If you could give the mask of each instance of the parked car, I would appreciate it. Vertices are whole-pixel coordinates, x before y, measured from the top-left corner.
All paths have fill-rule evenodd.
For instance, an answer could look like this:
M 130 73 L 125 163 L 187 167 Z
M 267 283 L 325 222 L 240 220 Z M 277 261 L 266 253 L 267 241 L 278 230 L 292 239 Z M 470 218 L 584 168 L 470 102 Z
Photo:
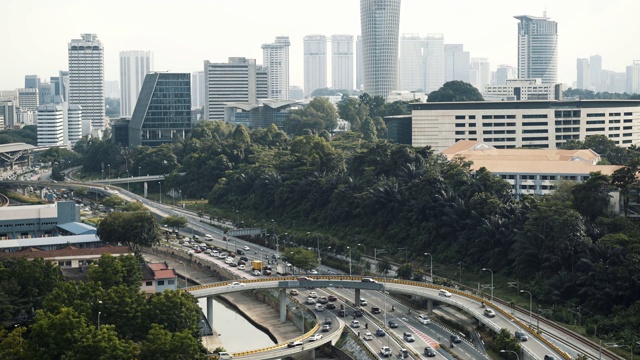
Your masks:
M 408 342 L 414 342 L 415 340 L 415 339 L 412 333 L 406 332 L 404 332 L 403 335 L 404 340 Z
M 488 317 L 492 318 L 496 316 L 495 312 L 491 309 L 485 309 L 484 311 L 484 315 Z

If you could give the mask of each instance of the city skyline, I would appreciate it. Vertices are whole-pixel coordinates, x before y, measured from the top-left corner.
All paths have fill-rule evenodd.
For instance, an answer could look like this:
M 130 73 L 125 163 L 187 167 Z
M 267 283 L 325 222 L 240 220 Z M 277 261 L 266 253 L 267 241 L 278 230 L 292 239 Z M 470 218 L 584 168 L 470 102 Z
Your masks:
M 4 57 L 0 89 L 6 90 L 24 87 L 24 75 L 37 74 L 44 82 L 67 67 L 66 44 L 81 33 L 95 33 L 105 46 L 105 80 L 119 79 L 119 52 L 140 49 L 152 50 L 155 55 L 155 68 L 160 71 L 187 72 L 202 71 L 204 60 L 220 63 L 233 56 L 261 59 L 261 44 L 272 42 L 276 36 L 290 36 L 291 85 L 303 86 L 303 37 L 310 34 L 349 34 L 355 36 L 360 34 L 359 0 L 344 2 L 328 0 L 313 9 L 313 16 L 305 16 L 298 11 L 300 1 L 286 0 L 259 1 L 255 0 L 225 1 L 207 3 L 191 0 L 176 3 L 165 1 L 147 1 L 127 2 L 115 0 L 100 7 L 101 16 L 90 16 L 97 7 L 88 8 L 78 1 L 69 0 L 53 3 L 37 0 L 8 0 L 0 3 L 2 13 L 28 14 L 34 25 L 25 29 L 18 16 L 8 17 L 0 27 L 7 34 L 14 33 L 11 29 L 20 28 L 19 36 L 7 36 L 6 49 L 29 49 L 28 44 L 37 44 L 38 56 L 27 51 L 12 51 Z M 519 15 L 541 16 L 546 9 L 549 18 L 558 23 L 558 80 L 571 85 L 576 79 L 576 59 L 598 54 L 602 55 L 602 68 L 620 72 L 640 58 L 640 50 L 610 39 L 637 37 L 640 31 L 633 23 L 633 16 L 640 8 L 640 3 L 614 0 L 606 5 L 592 0 L 580 1 L 568 0 L 558 4 L 549 4 L 541 1 L 519 2 L 496 0 L 486 2 L 479 8 L 476 1 L 460 0 L 452 4 L 441 4 L 435 9 L 428 2 L 417 0 L 403 0 L 401 8 L 399 33 L 443 33 L 445 44 L 463 44 L 473 57 L 488 58 L 494 71 L 499 64 L 517 66 L 517 20 L 512 17 Z M 172 18 L 177 5 L 190 15 L 180 18 Z M 265 14 L 289 14 L 277 22 Z M 238 16 L 244 16 L 242 23 L 252 25 L 244 30 L 238 27 Z M 53 20 L 72 16 L 75 21 L 57 22 Z M 164 19 L 173 26 L 157 26 Z M 154 15 L 149 17 L 137 16 L 148 11 Z M 54 22 L 57 26 L 45 26 Z M 46 33 L 46 41 L 41 40 Z

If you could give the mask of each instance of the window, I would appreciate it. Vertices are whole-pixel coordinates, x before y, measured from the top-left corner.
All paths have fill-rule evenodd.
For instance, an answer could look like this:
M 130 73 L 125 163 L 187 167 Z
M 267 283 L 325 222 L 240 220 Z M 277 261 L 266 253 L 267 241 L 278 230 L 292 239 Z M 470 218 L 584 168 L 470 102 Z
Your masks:
M 625 126 L 624 125 L 623 130 L 631 130 L 632 128 L 632 126 Z
M 506 118 L 509 119 L 514 119 L 517 117 L 514 115 L 506 115 Z
M 632 133 L 625 133 L 624 132 L 623 137 L 631 137 L 632 135 Z
M 476 135 L 477 133 L 477 131 L 473 130 L 474 131 L 469 131 L 469 135 Z
M 621 116 L 621 113 L 609 113 L 609 115 L 610 117 Z
M 624 116 L 631 116 L 634 115 L 630 112 L 626 112 L 625 111 Z
M 175 284 L 175 280 L 168 280 L 168 285 L 174 285 Z
M 456 115 L 455 118 L 457 120 L 464 120 L 465 118 L 465 116 L 463 115 Z
M 632 140 L 623 140 L 622 144 L 623 143 L 624 144 L 628 144 L 632 142 Z
M 471 127 L 476 127 L 476 123 L 469 123 L 468 126 Z
M 601 128 L 587 128 L 586 131 L 589 132 L 601 132 L 605 131 L 605 128 L 603 127 L 599 127 Z
M 587 118 L 594 117 L 605 117 L 605 113 L 591 113 L 589 114 L 588 112 L 587 117 Z
M 468 119 L 476 119 L 476 116 L 474 115 L 469 115 Z
M 626 123 L 631 123 L 634 121 L 631 119 L 624 119 L 623 122 Z
M 504 127 L 505 125 L 505 123 L 494 123 L 494 125 L 492 126 L 499 127 Z
M 497 119 L 504 119 L 506 118 L 505 115 L 494 115 L 494 117 L 492 118 Z
M 152 281 L 146 281 L 145 284 L 145 286 L 152 286 Z
M 157 283 L 158 286 L 164 286 L 164 280 L 158 280 Z
M 521 118 L 526 119 L 543 118 L 548 118 L 547 114 L 525 114 L 521 116 L 523 117 Z
M 601 124 L 605 124 L 605 120 L 589 120 L 591 121 L 587 121 L 586 124 L 588 125 Z
M 620 130 L 620 127 L 609 127 L 609 131 L 615 131 Z
M 523 121 L 522 126 L 546 126 L 549 124 L 546 122 L 524 122 Z
M 457 123 L 456 122 L 455 127 L 465 127 L 465 124 L 463 123 Z
M 484 129 L 483 134 L 493 134 L 493 131 L 489 130 L 485 130 Z
M 620 120 L 618 119 L 616 120 L 609 120 L 610 125 L 611 124 L 620 123 Z
M 492 127 L 493 125 L 493 123 L 483 123 L 483 127 Z
M 545 137 L 524 137 L 523 136 L 522 141 L 548 141 L 548 137 L 544 136 Z
M 466 132 L 464 131 L 455 131 L 455 135 L 465 135 Z
M 548 133 L 548 130 L 546 129 L 532 129 L 530 130 L 523 130 L 523 134 L 534 133 Z
M 620 134 L 609 134 L 609 138 L 615 138 L 620 137 Z
M 492 115 L 482 115 L 482 119 L 492 119 Z

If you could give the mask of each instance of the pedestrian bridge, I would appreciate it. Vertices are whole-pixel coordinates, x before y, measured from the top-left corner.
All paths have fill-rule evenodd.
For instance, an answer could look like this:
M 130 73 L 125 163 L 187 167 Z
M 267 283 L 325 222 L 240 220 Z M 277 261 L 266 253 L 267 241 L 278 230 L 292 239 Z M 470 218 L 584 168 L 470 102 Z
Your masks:
M 517 330 L 522 329 L 529 332 L 531 341 L 520 344 L 532 359 L 543 359 L 544 355 L 554 353 L 561 358 L 569 360 L 570 356 L 562 351 L 527 325 L 497 305 L 470 293 L 448 288 L 444 288 L 453 295 L 449 297 L 440 296 L 439 291 L 444 287 L 431 284 L 412 281 L 382 278 L 374 278 L 375 282 L 362 282 L 363 277 L 353 276 L 304 276 L 311 281 L 303 280 L 299 281 L 296 276 L 275 278 L 269 277 L 241 280 L 241 285 L 232 285 L 234 281 L 227 281 L 190 287 L 183 290 L 190 293 L 197 298 L 207 297 L 207 319 L 211 323 L 213 317 L 212 296 L 241 291 L 265 289 L 279 289 L 280 307 L 280 322 L 286 321 L 286 289 L 310 287 L 323 288 L 336 288 L 355 289 L 354 303 L 359 303 L 360 291 L 365 290 L 383 291 L 422 297 L 428 299 L 428 308 L 431 312 L 433 300 L 456 307 L 475 317 L 486 326 L 498 333 L 503 327 L 513 333 Z M 233 354 L 235 359 L 274 359 L 284 356 L 282 352 L 286 347 L 286 343 L 281 343 L 268 348 Z M 339 337 L 339 333 L 331 332 L 319 342 L 305 343 L 304 351 L 311 350 Z M 491 319 L 485 316 L 480 306 L 483 301 L 499 315 Z M 300 337 L 292 340 L 304 340 L 315 333 L 317 329 L 313 329 Z M 300 348 L 287 349 L 293 353 L 300 352 Z M 340 328 L 344 327 L 344 323 L 340 321 Z

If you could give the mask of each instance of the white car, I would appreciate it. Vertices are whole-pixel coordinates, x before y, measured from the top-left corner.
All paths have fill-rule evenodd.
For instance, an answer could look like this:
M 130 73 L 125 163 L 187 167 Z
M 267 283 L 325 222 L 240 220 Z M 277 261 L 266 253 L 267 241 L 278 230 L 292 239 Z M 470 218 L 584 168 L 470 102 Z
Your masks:
M 491 309 L 485 309 L 484 311 L 484 315 L 491 318 L 496 316 L 495 312 Z
M 232 283 L 228 285 L 231 287 L 241 287 L 245 286 L 245 284 L 240 282 L 232 282 Z
M 387 346 L 382 346 L 380 352 L 383 357 L 387 357 L 391 356 L 392 353 L 390 348 Z
M 312 270 L 311 271 L 310 269 L 309 274 L 313 275 L 317 275 L 318 273 L 318 271 L 314 269 Z
M 439 292 L 439 296 L 450 297 L 451 297 L 451 293 L 449 291 L 442 289 L 440 289 Z
M 213 240 L 213 239 L 212 235 L 208 234 L 206 234 L 204 238 L 207 240 Z M 195 236 L 194 237 L 195 239 L 199 239 Z
M 251 249 L 247 246 L 243 246 L 243 250 L 248 251 Z
M 427 315 L 421 315 L 423 314 L 419 315 L 418 314 L 417 318 L 420 323 L 426 325 L 431 323 L 431 321 L 428 317 Z
M 253 270 L 252 274 L 255 276 L 260 276 L 261 274 L 262 273 L 258 270 Z
M 367 306 L 368 304 L 367 300 L 363 298 L 360 298 L 360 306 Z
M 308 297 L 305 301 L 305 303 L 309 305 L 316 304 L 316 300 L 314 298 Z
M 321 334 L 315 334 L 311 336 L 310 335 L 309 340 L 310 342 L 314 341 L 319 340 L 323 337 L 322 336 Z
M 245 265 L 239 265 L 238 268 L 240 270 L 245 270 L 246 269 Z
M 359 328 L 360 326 L 360 322 L 357 320 L 352 320 L 351 325 L 352 328 Z
M 364 340 L 368 341 L 373 340 L 373 336 L 370 332 L 366 332 L 364 335 Z
M 317 298 L 317 293 L 314 291 L 312 291 L 309 293 L 309 297 L 314 298 L 314 299 Z

